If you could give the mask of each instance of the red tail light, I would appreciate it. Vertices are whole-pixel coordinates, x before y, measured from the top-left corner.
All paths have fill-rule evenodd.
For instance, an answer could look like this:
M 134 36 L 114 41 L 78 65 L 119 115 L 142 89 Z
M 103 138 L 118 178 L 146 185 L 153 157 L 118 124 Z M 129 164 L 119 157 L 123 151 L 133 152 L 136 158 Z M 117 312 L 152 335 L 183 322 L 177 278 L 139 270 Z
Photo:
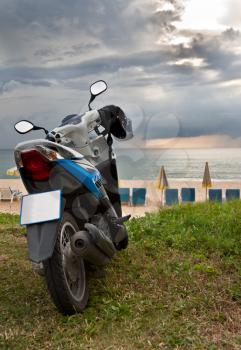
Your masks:
M 27 151 L 21 152 L 21 157 L 26 177 L 30 178 L 32 180 L 39 181 L 43 181 L 48 179 L 50 174 L 51 164 L 42 154 L 35 150 L 31 150 Z

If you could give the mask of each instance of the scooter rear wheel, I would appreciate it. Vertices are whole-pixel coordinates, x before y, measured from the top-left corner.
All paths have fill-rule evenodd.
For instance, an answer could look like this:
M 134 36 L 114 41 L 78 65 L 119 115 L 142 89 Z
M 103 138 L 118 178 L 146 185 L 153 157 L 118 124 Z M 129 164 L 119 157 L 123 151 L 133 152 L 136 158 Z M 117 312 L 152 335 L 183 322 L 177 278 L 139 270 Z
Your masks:
M 89 294 L 87 277 L 85 269 L 85 264 L 83 259 L 76 257 L 72 254 L 71 254 L 70 239 L 73 234 L 79 230 L 77 223 L 69 213 L 65 212 L 60 223 L 58 230 L 56 242 L 53 254 L 51 258 L 44 262 L 45 276 L 47 284 L 52 300 L 61 313 L 66 314 L 73 314 L 82 311 L 85 307 L 87 303 Z

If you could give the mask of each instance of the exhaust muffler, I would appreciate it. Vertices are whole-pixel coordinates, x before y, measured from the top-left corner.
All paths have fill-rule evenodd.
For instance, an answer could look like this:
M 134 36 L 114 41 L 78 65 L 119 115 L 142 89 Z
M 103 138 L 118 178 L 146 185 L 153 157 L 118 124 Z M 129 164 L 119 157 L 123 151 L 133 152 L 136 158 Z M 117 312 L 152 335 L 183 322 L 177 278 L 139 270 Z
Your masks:
M 115 254 L 116 250 L 113 244 L 109 238 L 100 230 L 96 226 L 92 224 L 85 224 L 86 231 L 81 231 L 77 232 L 72 236 L 71 241 L 71 248 L 73 253 L 94 265 L 103 266 L 107 264 Z

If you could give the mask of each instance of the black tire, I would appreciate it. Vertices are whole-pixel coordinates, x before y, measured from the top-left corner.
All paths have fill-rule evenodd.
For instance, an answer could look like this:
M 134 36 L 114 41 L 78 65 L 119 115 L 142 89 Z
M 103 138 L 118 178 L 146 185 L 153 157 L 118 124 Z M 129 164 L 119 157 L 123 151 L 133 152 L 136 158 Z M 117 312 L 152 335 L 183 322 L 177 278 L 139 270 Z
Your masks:
M 70 315 L 83 310 L 87 304 L 89 293 L 84 261 L 80 258 L 72 259 L 67 254 L 69 247 L 70 236 L 80 229 L 73 217 L 65 211 L 58 229 L 56 243 L 52 257 L 44 262 L 45 276 L 48 288 L 53 302 L 61 313 Z

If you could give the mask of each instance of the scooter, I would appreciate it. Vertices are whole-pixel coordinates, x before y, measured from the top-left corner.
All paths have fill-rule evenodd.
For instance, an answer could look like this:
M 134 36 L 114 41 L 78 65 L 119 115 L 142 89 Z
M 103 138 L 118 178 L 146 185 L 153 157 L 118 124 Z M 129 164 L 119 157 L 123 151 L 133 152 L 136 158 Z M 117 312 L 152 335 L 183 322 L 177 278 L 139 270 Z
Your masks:
M 21 202 L 20 225 L 26 225 L 29 256 L 37 272 L 45 277 L 52 300 L 60 312 L 64 314 L 71 314 L 82 311 L 87 304 L 89 293 L 89 281 L 91 276 L 102 275 L 103 269 L 113 258 L 118 250 L 127 248 L 128 242 L 128 234 L 124 222 L 130 219 L 130 215 L 122 217 L 121 203 L 118 188 L 118 175 L 116 161 L 116 156 L 113 150 L 113 138 L 120 140 L 128 140 L 133 136 L 131 122 L 120 108 L 112 105 L 96 110 L 91 110 L 91 104 L 97 96 L 107 90 L 107 84 L 101 80 L 91 85 L 90 92 L 89 111 L 81 115 L 73 114 L 64 118 L 59 126 L 50 132 L 43 127 L 37 126 L 26 120 L 22 120 L 15 124 L 15 130 L 22 135 L 34 130 L 43 130 L 46 135 L 46 139 L 38 139 L 20 143 L 15 148 L 15 160 L 22 180 L 29 194 L 23 197 Z

